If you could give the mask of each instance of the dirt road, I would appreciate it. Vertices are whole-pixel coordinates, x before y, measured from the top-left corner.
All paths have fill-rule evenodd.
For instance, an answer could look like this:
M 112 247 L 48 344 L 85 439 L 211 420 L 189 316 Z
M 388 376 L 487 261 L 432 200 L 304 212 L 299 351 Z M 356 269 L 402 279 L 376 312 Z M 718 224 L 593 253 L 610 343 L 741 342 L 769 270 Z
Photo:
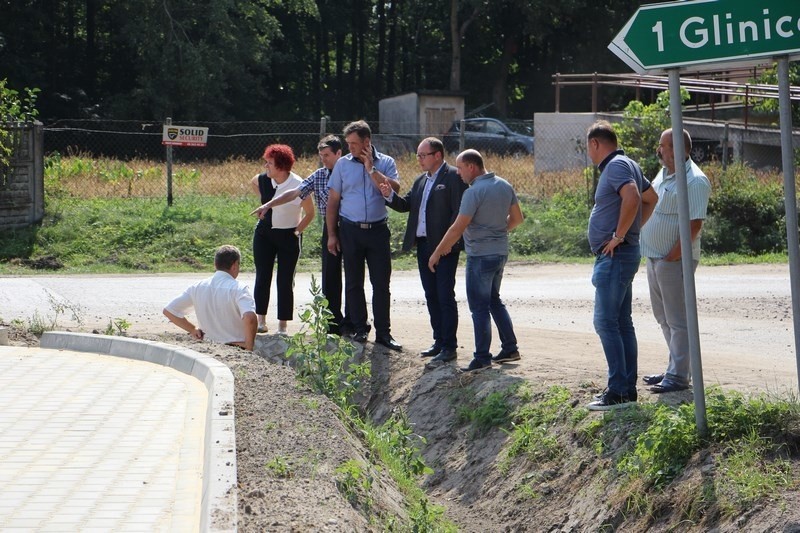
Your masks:
M 742 390 L 798 390 L 788 265 L 748 265 L 728 267 L 699 267 L 696 277 L 701 344 L 705 383 L 736 387 Z M 513 264 L 507 267 L 501 293 L 514 320 L 523 359 L 519 365 L 508 365 L 508 372 L 554 383 L 604 382 L 605 364 L 600 345 L 592 327 L 593 288 L 590 283 L 591 265 L 555 265 Z M 206 276 L 202 274 L 146 275 L 0 277 L 0 319 L 7 321 L 14 319 L 28 320 L 35 314 L 53 317 L 52 298 L 80 308 L 85 330 L 104 329 L 112 318 L 123 318 L 132 324 L 128 334 L 158 333 L 172 329 L 161 314 L 162 306 L 191 282 Z M 416 271 L 394 272 L 391 283 L 393 336 L 404 345 L 409 358 L 417 358 L 417 353 L 431 343 L 424 298 Z M 651 314 L 645 272 L 641 269 L 634 283 L 634 321 L 640 343 L 640 374 L 658 372 L 666 366 L 666 352 L 662 335 Z M 471 357 L 473 339 L 462 270 L 458 277 L 457 294 L 461 315 L 459 334 L 459 362 L 466 363 Z M 299 306 L 309 301 L 310 274 L 298 274 L 296 282 L 296 299 Z M 61 328 L 77 328 L 68 311 L 58 318 Z M 242 274 L 242 279 L 252 287 L 254 274 Z M 290 333 L 300 328 L 297 322 L 290 326 Z M 274 317 L 274 301 L 268 315 Z

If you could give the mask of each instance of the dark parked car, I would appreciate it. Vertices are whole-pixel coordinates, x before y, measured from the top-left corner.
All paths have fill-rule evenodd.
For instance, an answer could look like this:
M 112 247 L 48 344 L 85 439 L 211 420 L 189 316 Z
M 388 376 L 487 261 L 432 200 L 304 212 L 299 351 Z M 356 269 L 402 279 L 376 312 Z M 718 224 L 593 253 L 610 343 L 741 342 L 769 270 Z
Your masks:
M 471 118 L 465 120 L 465 148 L 473 148 L 483 152 L 489 152 L 497 154 L 522 155 L 532 155 L 534 151 L 534 137 L 530 135 L 524 135 L 514 131 L 501 121 L 491 118 Z M 459 127 L 461 122 L 455 121 L 443 140 L 446 150 L 450 152 L 455 152 L 459 151 L 460 134 Z
M 712 139 L 693 139 L 690 155 L 692 159 L 695 163 L 702 163 L 711 160 L 722 161 L 723 157 L 723 147 L 720 141 Z M 733 150 L 729 146 L 728 153 L 728 157 L 729 163 L 733 158 Z

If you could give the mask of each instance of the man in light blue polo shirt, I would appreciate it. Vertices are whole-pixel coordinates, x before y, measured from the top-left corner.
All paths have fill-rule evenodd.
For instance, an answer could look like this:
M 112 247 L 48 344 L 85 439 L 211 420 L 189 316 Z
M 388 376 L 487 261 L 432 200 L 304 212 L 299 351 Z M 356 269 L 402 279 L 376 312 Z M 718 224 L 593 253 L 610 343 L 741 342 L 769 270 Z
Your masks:
M 458 215 L 430 257 L 428 265 L 433 272 L 441 256 L 448 254 L 463 234 L 467 258 L 466 271 L 466 286 L 468 303 L 472 316 L 475 340 L 474 358 L 464 371 L 472 371 L 491 366 L 492 362 L 505 363 L 519 360 L 520 356 L 511 318 L 499 294 L 505 265 L 508 257 L 508 233 L 523 222 L 523 216 L 514 190 L 506 180 L 486 172 L 482 156 L 473 149 L 463 151 L 456 159 L 456 167 L 461 178 L 469 187 L 463 194 Z M 501 343 L 501 351 L 493 358 L 490 351 L 492 338 L 491 318 L 496 324 Z
M 353 323 L 353 340 L 360 343 L 366 342 L 369 330 L 364 289 L 365 263 L 368 267 L 373 291 L 372 308 L 376 335 L 375 342 L 393 350 L 401 350 L 402 346 L 392 339 L 390 321 L 390 288 L 391 266 L 390 233 L 387 221 L 388 214 L 384 197 L 379 188 L 380 184 L 389 184 L 395 191 L 399 190 L 399 177 L 394 159 L 377 151 L 371 144 L 371 129 L 365 121 L 357 121 L 347 125 L 343 131 L 350 153 L 336 161 L 328 183 L 329 192 L 326 216 L 326 223 L 328 231 L 328 251 L 333 255 L 343 254 L 345 280 L 345 305 Z
M 688 389 L 691 376 L 688 335 L 681 259 L 676 174 L 673 146 L 673 133 L 671 127 L 662 133 L 657 151 L 658 158 L 664 167 L 651 184 L 659 197 L 654 212 L 641 230 L 641 255 L 647 258 L 647 273 L 653 314 L 661 327 L 669 350 L 668 366 L 665 373 L 646 375 L 642 378 L 650 387 L 650 392 L 663 393 Z M 689 133 L 684 130 L 683 135 L 686 157 L 685 165 L 687 180 L 692 247 L 693 269 L 697 268 L 700 256 L 700 233 L 705 218 L 711 190 L 710 182 L 701 170 L 689 157 L 692 142 Z

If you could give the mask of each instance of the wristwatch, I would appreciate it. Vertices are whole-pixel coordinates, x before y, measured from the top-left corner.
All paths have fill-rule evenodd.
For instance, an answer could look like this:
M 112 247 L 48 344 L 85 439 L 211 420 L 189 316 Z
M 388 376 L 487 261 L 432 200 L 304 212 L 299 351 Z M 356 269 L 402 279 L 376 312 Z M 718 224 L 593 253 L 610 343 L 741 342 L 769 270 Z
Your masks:
M 301 232 L 297 230 L 295 230 L 294 233 L 296 237 L 300 237 L 301 236 Z
M 625 241 L 625 236 L 619 236 L 615 233 L 617 232 L 613 232 L 612 237 L 612 239 L 620 243 Z
M 377 168 L 373 166 L 369 171 L 370 174 L 373 174 L 378 172 Z

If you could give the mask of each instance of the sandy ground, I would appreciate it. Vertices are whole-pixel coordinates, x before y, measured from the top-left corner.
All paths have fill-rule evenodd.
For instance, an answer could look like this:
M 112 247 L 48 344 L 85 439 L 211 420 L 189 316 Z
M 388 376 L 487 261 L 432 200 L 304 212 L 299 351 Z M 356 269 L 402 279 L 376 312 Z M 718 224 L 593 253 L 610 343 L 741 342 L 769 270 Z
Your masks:
M 449 365 L 426 371 L 418 352 L 431 343 L 427 312 L 416 272 L 394 272 L 392 280 L 394 336 L 406 349 L 397 354 L 368 343 L 364 354 L 372 363 L 368 412 L 379 423 L 398 407 L 406 411 L 415 431 L 427 440 L 421 451 L 425 461 L 435 471 L 423 481 L 428 494 L 463 531 L 564 531 L 596 529 L 599 524 L 614 524 L 630 530 L 670 531 L 683 515 L 667 494 L 658 523 L 626 513 L 607 501 L 609 488 L 594 485 L 611 463 L 573 439 L 562 444 L 572 455 L 554 468 L 520 463 L 507 474 L 498 466 L 508 435 L 499 430 L 477 439 L 460 422 L 452 395 L 465 387 L 481 395 L 527 380 L 538 390 L 550 384 L 565 384 L 577 402 L 585 402 L 605 385 L 606 364 L 592 325 L 593 289 L 590 283 L 591 265 L 514 264 L 507 267 L 502 293 L 514 321 L 523 360 L 496 370 L 462 374 Z M 383 470 L 370 465 L 370 454 L 341 422 L 329 401 L 296 384 L 293 370 L 275 363 L 286 344 L 276 335 L 258 335 L 256 355 L 235 348 L 193 341 L 167 322 L 161 313 L 163 305 L 203 274 L 134 276 L 45 276 L 0 278 L 0 322 L 29 321 L 37 314 L 51 321 L 58 305 L 78 310 L 84 324 L 74 322 L 68 309 L 58 317 L 59 329 L 104 330 L 111 319 L 123 318 L 131 324 L 127 334 L 182 344 L 216 357 L 231 367 L 236 383 L 236 417 L 239 531 L 383 531 L 393 516 L 407 524 L 402 498 Z M 698 310 L 705 385 L 717 384 L 743 391 L 798 392 L 788 266 L 782 265 L 698 268 L 697 277 Z M 663 370 L 667 360 L 664 341 L 651 313 L 643 268 L 634 283 L 634 319 L 640 343 L 640 375 Z M 703 530 L 712 525 L 721 531 L 756 530 L 795 530 L 800 524 L 797 514 L 797 492 L 792 490 L 785 498 L 758 507 L 733 523 L 680 524 L 686 530 Z M 471 360 L 473 338 L 461 271 L 456 289 L 461 313 L 459 364 Z M 340 468 L 348 461 L 363 468 L 371 486 L 369 491 L 343 488 Z M 297 305 L 308 303 L 311 275 L 297 275 Z M 533 482 L 544 499 L 523 498 L 518 487 Z M 36 344 L 36 337 L 16 332 L 14 342 Z M 653 401 L 645 391 L 640 386 L 640 401 Z M 252 286 L 253 274 L 243 274 L 242 279 Z M 294 322 L 290 334 L 300 329 Z
M 788 265 L 749 265 L 726 267 L 699 267 L 696 277 L 701 350 L 705 385 L 718 384 L 746 390 L 797 390 L 798 385 Z M 592 323 L 593 289 L 590 282 L 591 265 L 543 265 L 518 263 L 507 266 L 501 293 L 514 321 L 523 360 L 511 372 L 556 382 L 604 381 L 606 366 Z M 206 276 L 202 274 L 144 275 L 0 277 L 0 318 L 6 321 L 15 319 L 28 320 L 37 312 L 45 317 L 53 317 L 52 298 L 79 308 L 84 323 L 80 330 L 105 329 L 111 318 L 124 318 L 131 323 L 129 335 L 162 333 L 173 330 L 161 313 L 162 306 L 191 282 Z M 431 343 L 430 330 L 422 292 L 416 271 L 394 271 L 391 285 L 393 334 L 411 358 Z M 634 281 L 634 320 L 640 344 L 640 375 L 664 370 L 667 356 L 663 337 L 651 314 L 644 267 Z M 459 361 L 466 364 L 471 358 L 473 339 L 462 270 L 458 275 L 457 294 L 461 317 L 459 332 Z M 296 305 L 308 303 L 311 274 L 297 274 Z M 57 319 L 62 328 L 79 328 L 67 311 Z M 244 273 L 241 279 L 252 287 L 253 274 Z M 291 323 L 289 333 L 299 330 L 299 322 Z M 276 320 L 271 320 L 270 329 L 276 330 Z M 274 317 L 274 300 L 268 315 Z

